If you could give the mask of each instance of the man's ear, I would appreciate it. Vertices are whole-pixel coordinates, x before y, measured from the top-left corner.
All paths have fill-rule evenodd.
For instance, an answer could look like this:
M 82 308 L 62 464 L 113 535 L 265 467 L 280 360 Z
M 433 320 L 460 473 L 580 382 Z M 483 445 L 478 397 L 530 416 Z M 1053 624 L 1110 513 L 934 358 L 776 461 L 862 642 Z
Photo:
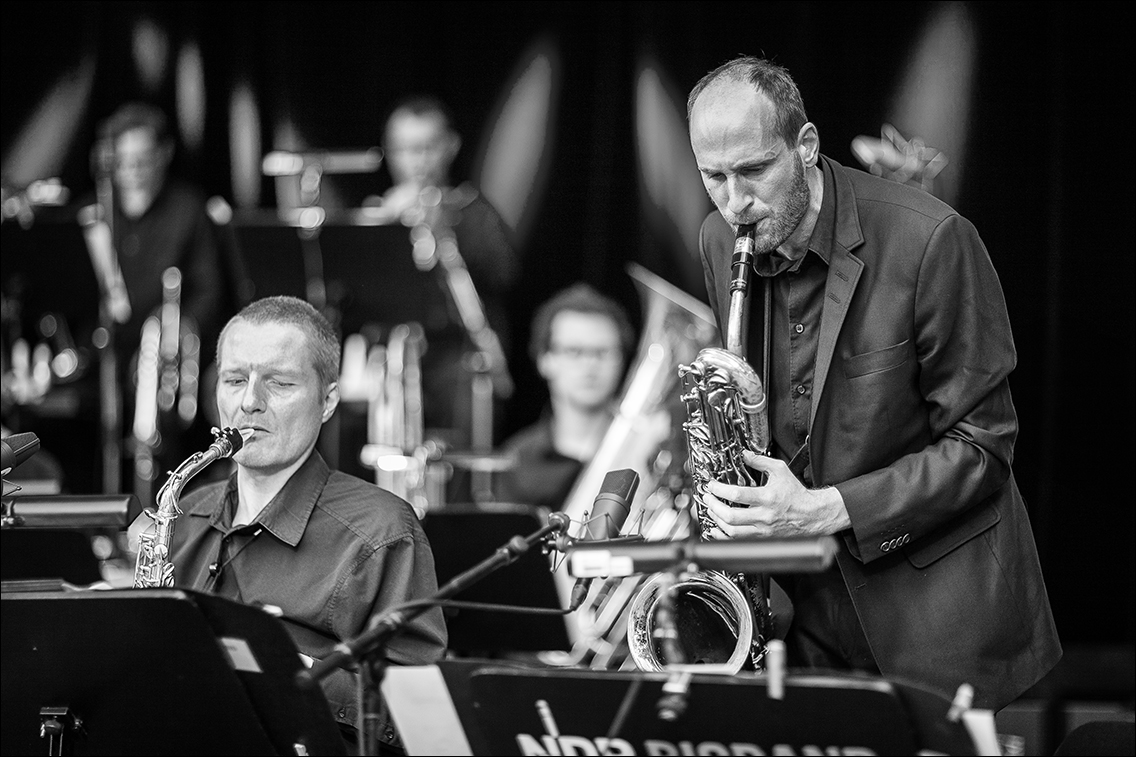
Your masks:
M 817 163 L 819 159 L 819 134 L 814 124 L 808 122 L 801 127 L 798 134 L 797 145 L 797 150 L 805 166 L 809 168 L 814 167 Z
M 551 374 L 551 362 L 554 358 L 550 352 L 545 352 L 540 354 L 536 362 L 537 369 L 541 376 L 547 381 Z
M 448 132 L 448 137 L 446 143 L 446 160 L 447 164 L 451 163 L 456 157 L 461 148 L 462 140 L 459 134 L 452 130 Z
M 331 417 L 337 408 L 340 400 L 340 395 L 338 382 L 332 382 L 329 386 L 325 395 L 324 406 L 321 419 L 321 423 L 326 423 Z

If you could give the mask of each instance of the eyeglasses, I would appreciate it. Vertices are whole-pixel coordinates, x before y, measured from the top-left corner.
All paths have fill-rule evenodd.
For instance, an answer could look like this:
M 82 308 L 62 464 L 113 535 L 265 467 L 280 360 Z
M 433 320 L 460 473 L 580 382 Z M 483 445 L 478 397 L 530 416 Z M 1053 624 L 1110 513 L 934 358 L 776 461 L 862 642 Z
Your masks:
M 588 358 L 603 362 L 612 362 L 619 359 L 621 353 L 618 348 L 607 347 L 597 348 L 575 346 L 553 345 L 550 350 L 551 353 L 575 361 L 581 361 Z

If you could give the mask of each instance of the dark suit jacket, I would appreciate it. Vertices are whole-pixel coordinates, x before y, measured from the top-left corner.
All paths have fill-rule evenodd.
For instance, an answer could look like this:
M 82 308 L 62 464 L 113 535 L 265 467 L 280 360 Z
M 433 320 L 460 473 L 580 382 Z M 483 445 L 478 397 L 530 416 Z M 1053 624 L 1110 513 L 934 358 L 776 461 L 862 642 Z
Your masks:
M 882 674 L 929 684 L 950 696 L 964 681 L 976 687 L 976 706 L 999 708 L 1012 701 L 1056 664 L 1061 651 L 1026 510 L 1011 470 L 1017 422 L 1007 380 L 1017 361 L 1004 297 L 991 260 L 972 224 L 927 193 L 822 159 L 826 187 L 823 204 L 835 203 L 835 222 L 817 350 L 809 448 L 814 486 L 836 486 L 847 507 L 853 527 L 839 535 L 838 564 Z M 720 326 L 726 322 L 734 231 L 716 211 L 704 221 L 700 242 L 708 292 Z M 762 328 L 750 322 L 748 355 L 761 355 Z M 753 287 L 750 319 L 761 313 L 762 287 Z

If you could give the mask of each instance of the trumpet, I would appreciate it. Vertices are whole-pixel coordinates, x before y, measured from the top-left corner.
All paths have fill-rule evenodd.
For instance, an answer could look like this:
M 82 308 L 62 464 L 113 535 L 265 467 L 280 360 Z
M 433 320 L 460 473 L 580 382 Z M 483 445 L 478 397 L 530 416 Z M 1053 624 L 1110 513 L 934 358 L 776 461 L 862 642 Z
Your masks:
M 191 425 L 198 411 L 200 364 L 200 337 L 195 323 L 181 308 L 181 273 L 177 267 L 169 267 L 162 275 L 163 302 L 155 313 L 146 319 L 143 326 L 135 373 L 136 389 L 132 433 L 134 445 L 135 492 L 143 502 L 151 500 L 152 482 L 156 479 L 155 456 L 163 442 L 163 433 L 186 429 Z

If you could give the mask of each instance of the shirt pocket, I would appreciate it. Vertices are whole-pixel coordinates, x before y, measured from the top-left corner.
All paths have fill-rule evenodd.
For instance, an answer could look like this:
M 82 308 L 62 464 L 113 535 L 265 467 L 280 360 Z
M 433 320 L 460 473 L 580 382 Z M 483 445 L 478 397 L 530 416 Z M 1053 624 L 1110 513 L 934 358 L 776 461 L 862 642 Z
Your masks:
M 907 361 L 912 352 L 909 339 L 897 344 L 881 349 L 852 356 L 844 360 L 843 366 L 845 377 L 850 379 L 895 368 Z

